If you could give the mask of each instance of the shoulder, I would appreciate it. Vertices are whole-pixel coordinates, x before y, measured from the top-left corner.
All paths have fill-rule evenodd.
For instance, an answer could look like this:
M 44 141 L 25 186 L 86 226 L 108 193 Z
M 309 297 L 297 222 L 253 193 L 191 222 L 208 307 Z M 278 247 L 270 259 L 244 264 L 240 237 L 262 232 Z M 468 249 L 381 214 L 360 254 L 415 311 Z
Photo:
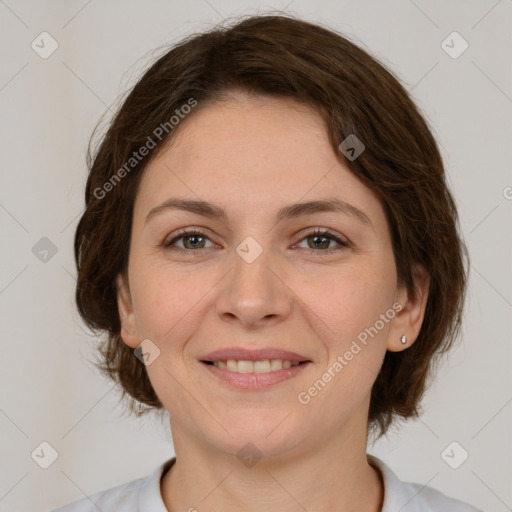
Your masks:
M 96 493 L 53 510 L 52 512 L 98 512 L 99 509 L 103 512 L 137 512 L 140 510 L 151 510 L 155 512 L 167 512 L 162 500 L 160 490 L 160 480 L 163 473 L 171 466 L 175 459 L 175 457 L 159 466 L 148 476 L 143 478 L 139 478 L 112 488 Z
M 382 512 L 393 512 L 397 510 L 404 512 L 438 512 L 442 510 L 450 510 L 450 512 L 484 512 L 467 503 L 447 496 L 443 493 L 433 488 L 418 483 L 402 482 L 397 476 L 383 461 L 372 455 L 366 455 L 370 464 L 377 467 L 380 471 L 384 481 L 384 500 Z
M 115 487 L 94 494 L 63 506 L 52 512 L 96 512 L 100 509 L 104 512 L 112 512 L 116 511 L 131 512 L 136 512 L 138 508 L 137 503 L 139 493 L 144 479 L 140 478 Z

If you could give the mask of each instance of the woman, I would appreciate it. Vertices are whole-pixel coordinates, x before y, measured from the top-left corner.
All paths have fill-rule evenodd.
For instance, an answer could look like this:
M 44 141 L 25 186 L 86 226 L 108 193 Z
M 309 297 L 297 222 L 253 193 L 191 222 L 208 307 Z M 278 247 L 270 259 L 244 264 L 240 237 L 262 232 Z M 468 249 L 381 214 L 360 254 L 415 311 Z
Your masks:
M 474 507 L 418 484 L 404 483 L 381 460 L 366 453 L 368 434 L 383 435 L 395 419 L 415 417 L 436 357 L 448 350 L 459 332 L 466 285 L 466 249 L 458 231 L 457 211 L 446 183 L 441 156 L 427 124 L 397 79 L 372 57 L 340 35 L 313 24 L 283 16 L 257 16 L 186 39 L 162 56 L 142 77 L 122 105 L 91 163 L 86 192 L 86 209 L 76 230 L 75 249 L 78 270 L 77 305 L 87 324 L 109 334 L 101 350 L 103 370 L 121 386 L 136 414 L 163 407 L 169 414 L 176 457 L 157 467 L 153 474 L 58 509 L 62 512 L 98 510 L 191 511 L 296 511 L 477 511 Z

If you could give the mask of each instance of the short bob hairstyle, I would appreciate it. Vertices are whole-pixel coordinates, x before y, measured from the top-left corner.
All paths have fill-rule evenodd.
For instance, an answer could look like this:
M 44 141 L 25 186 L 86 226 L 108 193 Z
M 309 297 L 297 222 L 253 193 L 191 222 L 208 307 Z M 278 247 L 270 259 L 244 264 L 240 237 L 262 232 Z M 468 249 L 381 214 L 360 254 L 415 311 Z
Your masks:
M 163 409 L 143 365 L 121 338 L 117 299 L 116 276 L 127 272 L 134 200 L 143 171 L 179 126 L 179 121 L 186 113 L 191 118 L 198 109 L 235 91 L 242 91 L 250 94 L 292 98 L 310 106 L 322 116 L 333 150 L 357 178 L 377 195 L 383 206 L 392 234 L 392 244 L 399 285 L 414 295 L 417 291 L 415 278 L 417 266 L 421 265 L 430 275 L 430 287 L 423 324 L 416 342 L 404 351 L 386 353 L 381 369 L 372 388 L 368 422 L 369 429 L 383 436 L 396 418 L 418 417 L 421 412 L 419 405 L 440 355 L 449 349 L 459 334 L 466 291 L 468 251 L 460 234 L 457 209 L 447 185 L 442 159 L 436 142 L 425 120 L 407 92 L 395 76 L 368 53 L 338 33 L 292 16 L 268 14 L 244 17 L 229 26 L 220 26 L 188 37 L 159 57 L 141 77 L 116 112 L 92 158 L 90 140 L 87 156 L 89 172 L 85 195 L 86 208 L 76 229 L 74 247 L 77 270 L 76 301 L 80 315 L 90 328 L 107 336 L 98 346 L 97 367 L 122 388 L 122 397 L 128 399 L 130 411 L 138 416 L 153 409 Z M 346 158 L 338 147 L 352 133 L 364 143 L 365 149 L 357 159 Z

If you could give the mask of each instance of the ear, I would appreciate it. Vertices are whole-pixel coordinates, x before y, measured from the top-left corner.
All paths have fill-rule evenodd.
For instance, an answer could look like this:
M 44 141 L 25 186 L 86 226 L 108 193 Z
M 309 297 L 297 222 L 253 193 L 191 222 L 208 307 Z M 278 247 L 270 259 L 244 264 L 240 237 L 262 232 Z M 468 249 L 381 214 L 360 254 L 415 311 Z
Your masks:
M 394 352 L 402 351 L 410 347 L 418 337 L 423 322 L 427 301 L 430 282 L 430 277 L 426 270 L 421 266 L 416 266 L 413 270 L 413 275 L 415 286 L 415 291 L 414 296 L 411 296 L 404 287 L 397 290 L 396 302 L 400 304 L 401 308 L 397 313 L 391 324 L 387 345 L 387 350 Z M 401 337 L 405 334 L 407 341 L 405 344 L 401 342 Z
M 137 333 L 135 317 L 132 305 L 131 296 L 128 283 L 126 277 L 120 273 L 116 278 L 117 296 L 118 309 L 121 325 L 121 336 L 125 344 L 132 348 L 136 348 L 141 344 Z

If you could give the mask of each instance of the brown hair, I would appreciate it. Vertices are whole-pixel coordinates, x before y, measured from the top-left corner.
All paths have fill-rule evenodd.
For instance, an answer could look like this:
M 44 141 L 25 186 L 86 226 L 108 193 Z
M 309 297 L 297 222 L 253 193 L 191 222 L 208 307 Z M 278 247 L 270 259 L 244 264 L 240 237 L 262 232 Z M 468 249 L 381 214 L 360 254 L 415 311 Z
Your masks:
M 466 289 L 467 271 L 464 266 L 467 250 L 459 233 L 456 206 L 446 183 L 442 160 L 436 142 L 423 117 L 396 77 L 373 57 L 341 35 L 315 24 L 284 15 L 265 15 L 244 18 L 233 25 L 190 36 L 172 48 L 152 64 L 133 88 L 115 115 L 93 158 L 89 144 L 87 162 L 90 169 L 85 192 L 86 209 L 77 226 L 74 249 L 78 272 L 76 299 L 79 312 L 87 325 L 108 335 L 98 349 L 101 356 L 100 368 L 122 388 L 123 397 L 128 397 L 131 411 L 139 415 L 153 408 L 163 408 L 150 382 L 144 366 L 120 337 L 120 321 L 117 306 L 115 277 L 127 269 L 134 200 L 143 170 L 173 134 L 169 121 L 194 99 L 200 107 L 232 90 L 242 90 L 251 94 L 290 97 L 313 107 L 324 118 L 332 146 L 342 160 L 339 145 L 349 134 L 355 134 L 367 147 L 357 159 L 344 161 L 351 171 L 378 196 L 385 210 L 390 227 L 399 284 L 415 294 L 414 266 L 419 263 L 430 275 L 430 285 L 424 320 L 417 340 L 406 350 L 386 353 L 382 367 L 372 389 L 368 426 L 383 435 L 397 416 L 404 418 L 420 415 L 419 404 L 438 356 L 449 349 L 459 333 Z M 155 128 L 166 125 L 166 133 L 145 158 L 126 166 L 135 152 L 155 137 Z

